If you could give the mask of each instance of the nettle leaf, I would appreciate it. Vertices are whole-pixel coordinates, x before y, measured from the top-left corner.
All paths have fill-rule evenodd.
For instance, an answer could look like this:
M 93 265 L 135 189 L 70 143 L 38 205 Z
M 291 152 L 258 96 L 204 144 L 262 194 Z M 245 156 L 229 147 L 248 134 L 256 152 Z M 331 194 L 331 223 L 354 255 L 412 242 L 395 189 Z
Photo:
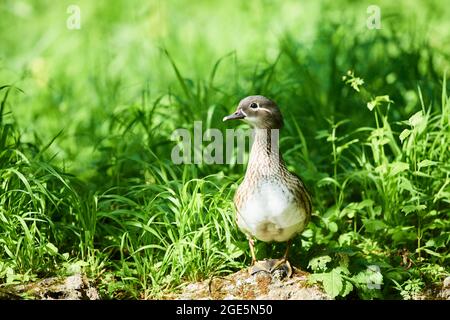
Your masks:
M 353 284 L 349 281 L 344 278 L 350 275 L 348 268 L 349 259 L 347 255 L 341 255 L 340 266 L 337 267 L 328 272 L 323 273 L 319 273 L 310 275 L 310 279 L 314 282 L 321 282 L 323 286 L 326 293 L 333 299 L 338 296 L 343 297 L 347 295 L 353 290 Z M 318 257 L 320 258 L 327 257 L 325 260 L 332 259 L 328 256 Z
M 314 138 L 319 139 L 327 138 L 331 135 L 330 134 L 327 130 L 319 130 L 318 132 L 317 130 L 316 137 Z
M 393 176 L 401 172 L 405 171 L 409 169 L 409 164 L 404 162 L 392 162 L 394 163 L 390 164 L 390 175 Z
M 324 277 L 322 282 L 325 290 L 332 298 L 334 298 L 339 295 L 343 288 L 343 280 L 341 274 L 335 269 L 334 269 L 330 272 Z
M 327 263 L 331 262 L 332 260 L 330 256 L 326 255 L 324 256 L 316 257 L 310 260 L 308 266 L 309 268 L 310 266 L 313 271 L 322 271 L 326 270 L 326 267 Z
M 324 213 L 323 217 L 326 224 L 328 223 L 330 217 L 331 217 L 339 216 L 339 209 L 336 207 L 331 207 Z
M 350 245 L 358 236 L 358 234 L 352 231 L 350 232 L 344 233 L 339 236 L 338 241 L 339 245 L 341 246 L 346 245 Z
M 429 178 L 433 178 L 433 176 L 419 171 L 415 171 L 412 173 L 416 176 L 424 177 Z
M 383 175 L 387 172 L 387 168 L 386 164 L 381 164 L 383 165 L 380 165 L 375 168 L 375 172 L 378 174 Z
M 383 276 L 380 270 L 380 267 L 376 265 L 369 265 L 366 270 L 363 270 L 353 277 L 353 279 L 358 285 L 358 287 L 371 290 L 376 289 L 380 290 L 383 283 Z
M 407 205 L 402 208 L 402 212 L 403 212 L 407 215 L 413 212 L 420 211 L 426 209 L 426 206 L 424 205 Z
M 427 159 L 420 161 L 418 164 L 418 168 L 420 169 L 424 167 L 427 167 L 432 166 L 438 164 L 438 162 L 433 161 Z
M 385 96 L 380 96 L 374 97 L 376 98 L 369 102 L 367 104 L 368 109 L 371 111 L 376 107 L 380 105 L 384 102 L 389 103 L 393 102 L 389 97 L 388 95 L 383 95 Z
M 448 220 L 446 220 L 438 218 L 434 218 L 433 221 L 426 225 L 422 228 L 423 231 L 428 230 L 442 229 L 445 230 L 449 229 L 450 223 Z M 440 235 L 446 236 L 447 234 L 449 241 L 450 239 L 450 233 L 447 232 Z M 427 216 L 432 217 L 432 215 L 428 213 Z M 434 239 L 437 239 L 435 236 Z
M 390 99 L 388 95 L 384 95 L 382 96 L 378 96 L 377 95 L 376 100 L 380 102 L 392 103 L 394 101 L 390 100 Z
M 58 249 L 55 245 L 50 242 L 48 242 L 45 247 L 46 247 L 46 248 L 51 255 L 56 255 L 58 253 Z
M 401 191 L 405 190 L 410 192 L 413 193 L 415 192 L 415 190 L 411 182 L 407 179 L 403 177 L 400 177 L 399 181 L 400 181 L 398 185 L 399 190 Z
M 441 256 L 442 258 L 442 255 L 434 251 L 424 247 L 425 248 L 416 249 L 416 251 L 417 253 L 421 251 L 424 251 L 429 254 L 440 258 Z
M 340 295 L 343 297 L 347 296 L 353 289 L 354 288 L 351 282 L 349 281 L 344 281 L 344 287 Z
M 422 111 L 419 111 L 409 118 L 408 123 L 413 127 L 415 127 L 421 124 L 425 119 L 423 115 Z
M 314 234 L 313 230 L 309 229 L 306 229 L 306 230 L 302 232 L 302 237 L 308 238 L 312 238 Z
M 336 152 L 337 154 L 341 154 L 344 150 L 348 149 L 352 144 L 359 142 L 359 139 L 354 139 L 336 148 Z
M 375 101 L 371 101 L 367 103 L 367 108 L 371 111 L 376 107 L 376 103 Z
M 439 192 L 434 195 L 434 200 L 432 201 L 436 202 L 441 199 L 445 199 L 446 200 L 443 200 L 448 202 L 447 198 L 448 199 L 450 199 L 450 192 L 443 191 L 443 189 L 442 188 Z
M 339 265 L 340 266 L 335 269 L 338 269 L 341 273 L 348 274 L 350 273 L 348 269 L 349 263 L 349 256 L 346 254 L 341 254 L 343 253 L 339 254 L 340 258 Z
M 408 129 L 404 129 L 399 136 L 400 141 L 403 143 L 404 140 L 410 135 L 411 131 Z
M 355 213 L 367 207 L 372 207 L 374 203 L 372 199 L 366 199 L 360 202 L 352 202 L 347 205 L 341 212 L 339 216 L 341 218 L 345 216 L 349 218 L 353 218 L 355 215 Z
M 367 232 L 372 233 L 373 233 L 377 232 L 386 228 L 387 226 L 382 220 L 372 219 L 363 219 L 363 223 Z
M 370 134 L 370 138 L 383 138 L 385 135 L 385 129 L 383 128 L 376 128 L 378 129 L 373 129 Z
M 315 282 L 322 282 L 325 292 L 333 299 L 339 295 L 342 290 L 344 286 L 342 277 L 339 271 L 335 268 L 329 272 L 325 273 L 314 274 L 310 275 L 311 280 Z
M 349 207 L 345 208 L 341 211 L 341 212 L 339 216 L 341 218 L 345 216 L 346 216 L 351 219 L 355 216 L 356 211 L 357 212 L 355 209 L 347 208 Z
M 330 177 L 326 177 L 321 179 L 318 181 L 318 186 L 320 187 L 330 185 L 334 185 L 340 188 L 341 187 L 339 183 L 334 179 Z
M 374 203 L 374 201 L 370 199 L 366 199 L 362 201 L 363 202 L 358 203 L 358 209 L 362 209 L 366 207 L 372 207 Z
M 445 234 L 443 234 L 433 239 L 428 240 L 425 245 L 427 247 L 441 248 L 445 248 L 449 238 L 449 236 Z
M 330 232 L 335 233 L 338 231 L 338 225 L 334 222 L 330 222 L 329 224 L 328 222 L 327 228 L 328 228 Z
M 416 238 L 416 234 L 414 231 L 414 227 L 412 226 L 405 227 L 401 226 L 398 226 L 394 228 L 389 230 L 389 233 L 392 234 L 392 240 L 394 241 L 394 245 L 397 245 L 402 243 L 406 243 L 410 241 L 414 241 Z

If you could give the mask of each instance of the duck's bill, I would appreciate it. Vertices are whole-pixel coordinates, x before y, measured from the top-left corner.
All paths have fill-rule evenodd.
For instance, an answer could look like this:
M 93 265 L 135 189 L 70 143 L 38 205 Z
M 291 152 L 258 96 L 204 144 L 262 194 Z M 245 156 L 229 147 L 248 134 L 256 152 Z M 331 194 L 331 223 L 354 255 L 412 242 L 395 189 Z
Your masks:
M 242 119 L 245 118 L 245 114 L 240 110 L 239 110 L 234 113 L 223 118 L 223 121 L 234 120 L 238 119 Z

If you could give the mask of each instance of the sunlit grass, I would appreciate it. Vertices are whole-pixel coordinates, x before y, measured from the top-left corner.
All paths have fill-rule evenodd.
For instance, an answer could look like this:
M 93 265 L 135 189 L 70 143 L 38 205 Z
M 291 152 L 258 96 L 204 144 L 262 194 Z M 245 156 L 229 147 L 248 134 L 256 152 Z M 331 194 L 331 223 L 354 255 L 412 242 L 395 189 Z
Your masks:
M 1 22 L 0 79 L 0 283 L 9 284 L 83 271 L 96 280 L 104 298 L 161 298 L 188 282 L 238 270 L 249 263 L 246 239 L 235 227 L 232 197 L 245 169 L 243 165 L 175 165 L 171 162 L 172 132 L 177 128 L 193 129 L 194 121 L 203 121 L 203 128 L 225 128 L 221 121 L 244 95 L 265 94 L 280 104 L 286 124 L 281 134 L 281 149 L 290 168 L 301 176 L 313 194 L 314 214 L 308 229 L 295 241 L 291 257 L 296 265 L 310 272 L 341 274 L 343 286 L 337 296 L 368 298 L 411 298 L 416 290 L 437 286 L 449 272 L 450 158 L 450 110 L 445 71 L 450 65 L 446 37 L 449 13 L 439 2 L 413 3 L 423 14 L 411 25 L 412 10 L 401 4 L 381 3 L 384 15 L 382 30 L 369 31 L 364 27 L 365 5 L 340 1 L 267 3 L 255 0 L 244 4 L 237 1 L 190 5 L 190 24 L 177 6 L 186 1 L 138 3 L 81 2 L 84 26 L 78 31 L 66 30 L 64 1 L 48 10 L 35 3 L 7 2 L 5 18 Z M 379 265 L 383 280 L 382 291 L 366 290 L 367 266 Z M 258 243 L 258 257 L 276 256 L 284 246 Z M 314 257 L 333 257 L 327 265 L 314 264 Z M 218 13 L 215 21 L 208 12 L 213 9 Z M 349 8 L 343 15 L 342 6 Z

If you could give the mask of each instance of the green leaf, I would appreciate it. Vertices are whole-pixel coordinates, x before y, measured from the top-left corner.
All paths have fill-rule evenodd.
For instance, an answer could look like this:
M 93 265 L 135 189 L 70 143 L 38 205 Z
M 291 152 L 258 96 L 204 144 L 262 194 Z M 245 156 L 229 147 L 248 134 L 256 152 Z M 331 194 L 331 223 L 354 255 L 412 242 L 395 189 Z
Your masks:
M 58 253 L 58 249 L 55 245 L 50 242 L 49 241 L 46 245 L 47 250 L 48 250 L 51 255 L 56 255 Z
M 371 265 L 372 266 L 367 266 L 367 269 L 363 270 L 353 277 L 353 279 L 357 284 L 357 286 L 362 287 L 365 289 L 377 289 L 377 287 L 383 285 L 383 276 L 380 271 L 379 266 Z
M 418 167 L 420 170 L 420 168 L 432 166 L 437 164 L 437 162 L 426 159 L 418 163 Z
M 331 135 L 330 134 L 327 130 L 319 130 L 318 132 L 317 130 L 316 137 L 314 138 L 319 139 L 327 138 Z
M 440 258 L 442 257 L 442 255 L 438 253 L 437 252 L 427 248 L 423 247 L 419 248 L 417 248 L 416 251 L 418 253 L 422 251 L 424 251 L 429 254 Z
M 389 97 L 388 95 L 383 95 L 385 96 L 377 96 L 376 98 L 371 101 L 367 103 L 367 106 L 370 111 L 372 111 L 372 110 L 383 102 L 389 103 L 393 102 Z
M 404 190 L 408 191 L 412 193 L 416 192 L 415 191 L 413 187 L 413 186 L 409 180 L 403 177 L 400 177 L 400 181 L 398 185 L 399 192 Z
M 383 221 L 374 219 L 363 219 L 363 223 L 365 227 L 367 232 L 371 233 L 375 233 L 386 228 L 387 226 Z
M 343 280 L 341 275 L 338 270 L 334 269 L 331 272 L 325 273 L 320 274 L 320 276 L 318 280 L 322 282 L 325 292 L 333 299 L 339 295 L 343 288 Z
M 385 95 L 381 96 L 377 96 L 376 99 L 377 101 L 382 102 L 392 103 L 394 101 L 390 100 L 390 99 L 389 95 Z
M 306 238 L 312 238 L 314 234 L 313 230 L 309 229 L 304 229 L 306 230 L 302 232 L 302 236 Z
M 367 207 L 372 207 L 374 203 L 372 199 L 366 199 L 360 202 L 352 202 L 347 205 L 341 212 L 339 215 L 339 218 L 346 216 L 349 218 L 353 218 L 357 212 Z
M 314 271 L 322 271 L 326 270 L 326 266 L 328 262 L 332 261 L 331 257 L 327 255 L 324 256 L 316 257 L 310 260 L 308 266 L 309 267 Z
M 399 137 L 401 142 L 403 143 L 404 140 L 410 135 L 411 131 L 408 129 L 404 129 L 401 133 Z
M 336 233 L 338 230 L 338 225 L 334 222 L 330 222 L 327 227 L 329 227 L 327 228 L 331 231 L 329 232 Z
M 390 164 L 390 175 L 393 176 L 401 172 L 405 171 L 409 169 L 409 164 L 404 162 L 392 162 L 394 163 Z
M 353 289 L 353 286 L 351 282 L 349 281 L 344 281 L 344 287 L 341 294 L 339 294 L 343 297 L 347 296 Z
M 415 127 L 421 124 L 425 119 L 423 115 L 422 111 L 419 111 L 409 118 L 408 123 L 413 127 Z
M 411 212 L 420 211 L 426 209 L 426 206 L 424 205 L 407 205 L 403 207 L 402 210 L 406 215 L 410 214 Z
M 362 209 L 366 207 L 370 207 L 373 206 L 374 202 L 374 201 L 370 199 L 366 199 L 364 200 L 358 204 L 357 208 L 360 209 Z
M 414 231 L 414 227 L 410 226 L 406 227 L 400 226 L 398 226 L 394 228 L 389 230 L 389 233 L 392 234 L 392 240 L 394 241 L 394 245 L 396 245 L 409 242 L 410 241 L 414 241 L 416 238 L 416 234 Z
M 367 103 L 367 108 L 371 111 L 375 108 L 377 104 L 376 105 L 376 101 L 371 101 Z
M 338 239 L 338 242 L 340 246 L 346 245 L 350 245 L 358 236 L 358 234 L 352 231 L 353 232 L 349 232 L 341 234 Z

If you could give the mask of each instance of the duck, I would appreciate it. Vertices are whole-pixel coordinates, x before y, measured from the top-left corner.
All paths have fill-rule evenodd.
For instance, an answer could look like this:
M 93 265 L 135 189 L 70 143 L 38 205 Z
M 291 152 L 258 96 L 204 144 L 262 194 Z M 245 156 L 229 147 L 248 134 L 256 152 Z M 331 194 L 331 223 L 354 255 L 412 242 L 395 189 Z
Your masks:
M 286 242 L 286 249 L 284 255 L 279 259 L 267 259 L 262 261 L 254 271 L 266 271 L 272 273 L 280 269 L 284 270 L 289 278 L 292 274 L 292 267 L 288 259 L 289 252 L 293 239 L 299 234 L 304 231 L 311 218 L 312 207 L 311 196 L 301 178 L 294 173 L 289 171 L 279 149 L 279 132 L 282 128 L 284 123 L 280 108 L 275 102 L 261 95 L 253 95 L 245 98 L 240 101 L 234 113 L 224 117 L 222 121 L 241 120 L 249 124 L 254 130 L 253 141 L 244 178 L 236 190 L 233 200 L 237 227 L 247 236 L 251 255 L 251 266 L 257 266 L 255 251 L 255 239 L 264 242 Z

